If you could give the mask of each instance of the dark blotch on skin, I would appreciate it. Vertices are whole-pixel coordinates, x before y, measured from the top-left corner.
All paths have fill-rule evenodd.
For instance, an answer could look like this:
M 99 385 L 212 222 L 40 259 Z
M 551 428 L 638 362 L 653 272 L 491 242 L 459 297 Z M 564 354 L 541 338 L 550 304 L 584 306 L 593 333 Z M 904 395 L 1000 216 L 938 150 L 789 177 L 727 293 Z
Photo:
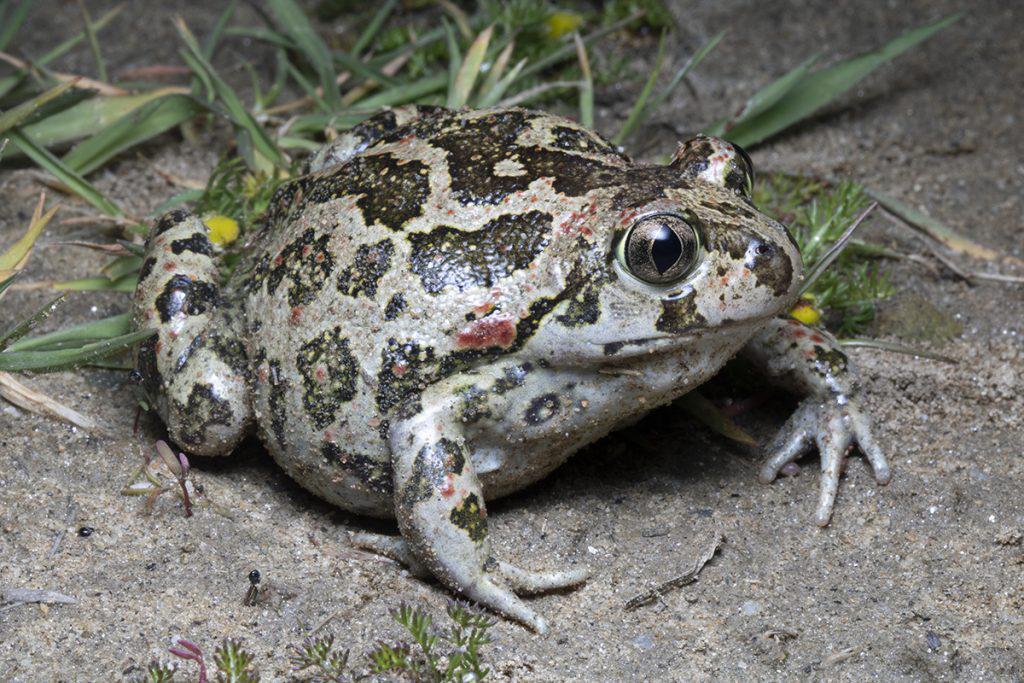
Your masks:
M 456 408 L 459 419 L 466 424 L 473 424 L 482 419 L 493 416 L 489 406 L 488 392 L 475 385 L 469 385 L 458 390 L 459 401 Z
M 212 244 L 206 235 L 198 232 L 188 237 L 172 241 L 170 246 L 173 253 L 179 255 L 185 251 L 187 251 L 208 256 L 213 256 Z
M 138 275 L 138 282 L 141 283 L 151 274 L 156 262 L 156 258 L 152 256 L 148 256 L 143 262 Z
M 190 213 L 182 209 L 176 209 L 166 213 L 162 216 L 154 227 L 153 236 L 162 234 L 170 230 L 187 219 Z
M 446 286 L 454 286 L 460 291 L 475 287 L 491 287 L 494 282 L 528 266 L 548 243 L 552 215 L 538 210 L 522 214 L 508 214 L 500 216 L 474 231 L 464 231 L 450 226 L 440 226 L 427 233 L 416 233 L 409 236 L 411 247 L 411 268 L 420 278 L 425 289 L 432 294 L 440 293 Z
M 459 506 L 453 509 L 450 514 L 450 521 L 457 527 L 465 531 L 471 540 L 478 543 L 485 539 L 487 532 L 486 512 L 479 497 L 474 493 L 470 493 Z
M 286 402 L 289 385 L 283 376 L 280 362 L 272 359 L 268 364 L 268 381 L 270 385 L 268 393 L 268 405 L 270 413 L 270 424 L 272 432 L 277 441 L 279 449 L 283 451 L 287 444 L 285 437 L 285 427 L 287 416 L 287 406 Z
M 311 227 L 295 240 L 290 243 L 270 262 L 274 264 L 266 275 L 267 291 L 272 295 L 286 278 L 291 281 L 288 291 L 288 303 L 293 307 L 309 304 L 322 288 L 334 269 L 334 260 L 327 245 L 331 235 L 327 233 L 317 236 Z
M 429 193 L 429 178 L 427 165 L 419 161 L 404 161 L 390 154 L 369 154 L 355 157 L 341 167 L 333 175 L 312 178 L 306 183 L 303 204 L 314 204 L 327 202 L 341 197 L 361 195 L 356 204 L 362 212 L 366 225 L 380 224 L 394 231 L 401 231 L 408 221 L 421 215 Z
M 659 331 L 676 334 L 685 332 L 705 326 L 706 320 L 697 310 L 695 302 L 695 293 L 691 292 L 682 298 L 662 301 L 662 313 L 656 322 L 656 327 Z
M 580 287 L 574 296 L 570 299 L 565 313 L 555 316 L 558 322 L 567 327 L 581 327 L 593 324 L 599 320 L 600 314 L 599 302 L 601 289 L 606 282 L 612 282 L 615 278 L 614 272 L 607 268 L 599 267 Z
M 193 316 L 201 314 L 214 307 L 217 300 L 217 288 L 210 283 L 200 280 L 193 280 L 183 274 L 177 274 L 168 281 L 162 292 L 155 300 L 155 305 L 160 317 L 161 321 L 165 323 L 180 312 Z
M 404 311 L 407 305 L 405 298 L 401 293 L 392 296 L 386 306 L 384 313 L 385 320 L 394 320 Z
M 511 109 L 499 111 L 473 120 L 449 120 L 433 137 L 431 144 L 446 151 L 453 195 L 461 204 L 498 204 L 513 193 L 525 190 L 535 179 L 545 177 L 554 179 L 554 189 L 563 194 L 577 197 L 596 187 L 592 177 L 600 170 L 615 167 L 568 152 L 547 149 L 537 146 L 520 146 L 516 141 L 538 115 L 522 110 Z M 512 176 L 481 173 L 480 168 L 493 169 L 502 161 L 517 162 L 526 172 Z M 620 154 L 608 152 L 618 160 L 625 159 Z
M 846 355 L 838 349 L 832 348 L 826 348 L 819 345 L 814 345 L 814 357 L 818 373 L 823 377 L 829 374 L 836 375 L 842 374 L 847 371 L 848 363 L 848 359 Z
M 211 385 L 207 384 L 196 384 L 190 393 L 186 405 L 175 400 L 175 412 L 179 418 L 179 433 L 178 438 L 183 441 L 182 446 L 189 446 L 199 444 L 205 441 L 206 429 L 215 424 L 230 425 L 233 418 L 233 413 L 228 402 L 217 397 Z
M 155 399 L 159 391 L 162 380 L 158 367 L 156 349 L 158 342 L 158 336 L 154 334 L 140 342 L 136 363 L 136 367 L 142 380 L 143 390 L 151 399 Z
M 361 454 L 356 454 L 345 451 L 334 442 L 325 442 L 322 447 L 321 452 L 325 460 L 330 464 L 352 474 L 365 484 L 370 490 L 383 495 L 389 496 L 393 495 L 393 473 L 391 463 L 386 459 L 379 461 Z
M 326 331 L 302 345 L 296 358 L 297 367 L 303 378 L 303 406 L 316 428 L 322 429 L 333 422 L 341 403 L 347 402 L 354 398 L 358 373 L 357 363 L 349 348 L 349 340 L 343 336 L 341 326 Z
M 608 142 L 585 130 L 561 126 L 556 126 L 551 129 L 554 139 L 552 146 L 568 151 L 595 153 L 602 153 L 618 155 L 617 150 Z
M 361 294 L 370 298 L 375 297 L 380 279 L 388 271 L 394 251 L 394 246 L 391 240 L 386 239 L 371 245 L 362 245 L 356 251 L 354 263 L 340 271 L 338 279 L 338 290 L 344 294 L 355 297 Z
M 524 417 L 527 424 L 532 425 L 542 424 L 548 421 L 558 413 L 560 408 L 560 403 L 558 397 L 552 393 L 548 393 L 534 398 L 530 403 L 525 413 Z
M 408 396 L 430 383 L 432 379 L 432 372 L 435 361 L 435 350 L 431 347 L 424 348 L 414 342 L 399 343 L 391 337 L 382 352 L 382 368 L 378 376 L 378 390 L 376 401 L 379 409 L 383 412 L 387 412 Z
M 403 504 L 410 507 L 435 495 L 445 482 L 449 474 L 460 475 L 463 471 L 466 457 L 463 446 L 456 442 L 443 437 L 438 442 L 422 447 L 414 460 L 412 477 L 404 489 L 402 497 Z
M 513 389 L 523 385 L 528 375 L 533 369 L 533 365 L 528 362 L 521 365 L 515 365 L 507 367 L 503 369 L 503 377 L 499 378 L 494 384 L 491 389 L 495 394 L 502 395 Z

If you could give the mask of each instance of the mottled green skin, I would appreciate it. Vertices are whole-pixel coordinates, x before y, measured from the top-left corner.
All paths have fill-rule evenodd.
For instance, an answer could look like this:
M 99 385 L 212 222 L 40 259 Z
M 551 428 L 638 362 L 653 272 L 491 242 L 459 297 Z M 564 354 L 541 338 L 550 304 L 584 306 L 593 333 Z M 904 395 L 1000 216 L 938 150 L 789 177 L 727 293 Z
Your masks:
M 604 140 L 567 119 L 518 109 L 460 110 L 408 108 L 380 113 L 322 150 L 311 161 L 309 173 L 282 186 L 248 242 L 246 259 L 222 288 L 203 224 L 187 214 L 168 214 L 153 231 L 136 296 L 136 327 L 155 327 L 159 334 L 140 349 L 138 366 L 147 390 L 178 444 L 195 453 L 225 454 L 254 426 L 274 458 L 303 486 L 349 511 L 396 517 L 405 540 L 399 553 L 473 599 L 542 630 L 544 622 L 504 587 L 527 589 L 578 582 L 579 575 L 534 575 L 493 560 L 486 537 L 486 501 L 541 479 L 577 449 L 702 383 L 789 305 L 800 280 L 800 257 L 787 229 L 756 211 L 749 198 L 752 170 L 746 157 L 727 142 L 702 136 L 680 145 L 670 165 L 635 164 Z M 616 248 L 639 219 L 660 213 L 680 217 L 697 232 L 700 246 L 696 264 L 677 282 L 653 287 L 633 277 Z M 832 345 L 817 349 L 808 374 L 847 372 Z

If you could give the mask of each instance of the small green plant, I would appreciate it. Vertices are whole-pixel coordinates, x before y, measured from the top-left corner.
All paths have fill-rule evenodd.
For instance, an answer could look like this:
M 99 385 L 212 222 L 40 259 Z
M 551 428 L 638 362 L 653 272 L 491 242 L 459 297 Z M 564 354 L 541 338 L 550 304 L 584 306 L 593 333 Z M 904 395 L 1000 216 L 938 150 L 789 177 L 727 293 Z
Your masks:
M 349 651 L 340 652 L 334 651 L 334 634 L 324 636 L 307 638 L 301 645 L 291 645 L 288 649 L 293 653 L 290 659 L 295 673 L 313 677 L 312 680 L 327 683 L 340 683 L 354 678 L 348 671 Z
M 367 667 L 360 673 L 350 667 L 349 650 L 337 651 L 333 634 L 307 638 L 300 644 L 287 646 L 295 679 L 320 683 L 338 683 L 376 678 L 388 674 L 431 683 L 466 683 L 483 681 L 491 672 L 482 659 L 481 648 L 492 641 L 488 632 L 496 623 L 489 617 L 454 601 L 449 603 L 446 612 L 451 621 L 450 629 L 442 632 L 434 628 L 432 618 L 425 610 L 404 604 L 390 613 L 411 639 L 411 643 L 400 641 L 381 641 L 368 655 Z M 253 655 L 242 648 L 239 641 L 226 637 L 214 652 L 215 681 L 236 683 L 255 683 L 260 680 Z M 183 660 L 193 662 L 199 667 L 197 681 L 208 682 L 208 666 L 202 648 L 190 641 L 180 638 L 168 652 Z M 175 680 L 176 667 L 153 661 L 136 680 L 149 683 L 165 683 Z
M 259 683 L 260 677 L 253 667 L 254 659 L 253 655 L 242 648 L 240 642 L 231 638 L 225 638 L 214 652 L 215 680 L 219 683 Z M 200 647 L 190 641 L 179 639 L 176 647 L 168 649 L 170 653 L 184 660 L 196 662 L 199 669 L 197 679 L 198 683 L 208 683 L 208 670 L 204 655 Z M 151 664 L 145 675 L 150 676 L 153 671 L 171 678 L 155 679 L 167 681 L 172 680 L 176 670 L 157 664 Z M 153 680 L 153 678 L 147 678 L 143 680 Z
M 488 631 L 496 623 L 485 615 L 474 612 L 455 602 L 449 602 L 447 613 L 453 623 L 448 633 L 439 633 L 432 626 L 432 618 L 424 610 L 403 604 L 391 615 L 410 635 L 415 646 L 402 642 L 388 643 L 382 642 L 370 653 L 371 669 L 375 674 L 404 673 L 419 681 L 443 681 L 447 682 L 482 681 L 490 671 L 483 665 L 479 649 L 491 641 Z M 439 648 L 440 642 L 447 642 L 447 647 Z
M 813 178 L 770 174 L 760 180 L 755 190 L 755 202 L 764 210 L 789 226 L 800 248 L 806 272 L 810 270 L 868 206 L 870 201 L 861 186 L 850 181 L 842 181 L 834 186 Z M 862 332 L 874 318 L 876 303 L 896 294 L 888 272 L 876 256 L 880 252 L 877 246 L 854 239 L 840 254 L 836 260 L 814 283 L 805 297 L 814 309 L 828 312 L 824 319 L 828 327 L 843 337 L 850 337 Z M 805 322 L 818 323 L 815 316 Z

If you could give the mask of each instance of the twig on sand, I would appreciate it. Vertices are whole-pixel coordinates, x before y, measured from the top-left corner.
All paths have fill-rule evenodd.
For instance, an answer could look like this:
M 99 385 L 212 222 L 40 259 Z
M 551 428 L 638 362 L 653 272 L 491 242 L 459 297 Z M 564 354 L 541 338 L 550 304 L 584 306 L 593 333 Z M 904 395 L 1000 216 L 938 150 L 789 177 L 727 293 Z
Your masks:
M 59 419 L 86 430 L 96 432 L 99 428 L 99 424 L 92 419 L 62 404 L 51 398 L 32 389 L 15 379 L 13 375 L 5 372 L 0 372 L 0 396 L 23 410 Z
M 0 611 L 5 611 L 26 604 L 36 603 L 55 604 L 77 604 L 77 598 L 55 591 L 39 589 L 6 588 L 0 590 L 0 595 L 4 603 L 12 603 L 0 607 Z
M 56 555 L 63 540 L 66 534 L 67 527 L 71 522 L 77 510 L 77 506 L 69 496 L 67 503 L 69 504 L 66 511 L 64 523 L 59 531 L 55 535 L 53 542 L 47 556 L 49 559 Z
M 695 582 L 702 569 L 713 557 L 725 541 L 725 537 L 720 531 L 716 531 L 713 538 L 696 560 L 692 568 L 686 572 L 661 583 L 654 587 L 635 596 L 625 603 L 624 609 L 629 610 L 642 606 L 662 597 L 667 592 Z

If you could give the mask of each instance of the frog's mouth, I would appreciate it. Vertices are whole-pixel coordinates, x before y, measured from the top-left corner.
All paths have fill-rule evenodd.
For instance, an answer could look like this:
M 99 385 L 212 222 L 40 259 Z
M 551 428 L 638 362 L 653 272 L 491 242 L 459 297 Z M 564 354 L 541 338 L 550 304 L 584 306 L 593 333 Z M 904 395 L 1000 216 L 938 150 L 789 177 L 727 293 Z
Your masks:
M 609 360 L 620 359 L 629 359 L 664 352 L 670 352 L 674 350 L 689 346 L 699 340 L 706 340 L 712 337 L 731 334 L 738 328 L 756 327 L 760 323 L 775 316 L 769 315 L 761 319 L 735 321 L 721 324 L 712 329 L 699 329 L 687 334 L 662 334 L 609 342 L 589 342 L 594 345 L 603 347 L 604 354 Z

